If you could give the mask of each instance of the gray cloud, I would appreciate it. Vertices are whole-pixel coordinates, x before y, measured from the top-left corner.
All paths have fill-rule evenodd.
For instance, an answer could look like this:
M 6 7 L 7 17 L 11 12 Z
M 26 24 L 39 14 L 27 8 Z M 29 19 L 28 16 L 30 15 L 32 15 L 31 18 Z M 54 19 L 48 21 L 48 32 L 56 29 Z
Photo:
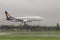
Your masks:
M 56 25 L 57 21 L 58 22 L 60 23 L 59 19 L 60 21 L 60 0 L 0 0 L 0 17 L 3 17 L 1 16 L 5 17 L 4 12 L 6 10 L 14 16 L 40 16 L 45 18 L 46 19 L 40 22 L 41 23 L 37 22 L 32 22 L 32 24 L 46 25 Z M 11 23 L 10 23 L 6 21 L 2 22 L 2 19 L 0 23 L 1 24 L 13 24 Z M 17 24 L 19 24 L 18 22 Z M 15 22 L 15 24 L 16 24 L 16 23 Z

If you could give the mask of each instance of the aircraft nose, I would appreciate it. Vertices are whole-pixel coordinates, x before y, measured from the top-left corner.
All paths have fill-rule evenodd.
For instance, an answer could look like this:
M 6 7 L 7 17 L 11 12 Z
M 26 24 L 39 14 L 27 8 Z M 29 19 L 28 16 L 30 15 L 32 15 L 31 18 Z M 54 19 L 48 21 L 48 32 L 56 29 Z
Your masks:
M 44 18 L 40 18 L 40 20 L 44 20 Z
M 43 19 L 45 18 L 40 18 Z

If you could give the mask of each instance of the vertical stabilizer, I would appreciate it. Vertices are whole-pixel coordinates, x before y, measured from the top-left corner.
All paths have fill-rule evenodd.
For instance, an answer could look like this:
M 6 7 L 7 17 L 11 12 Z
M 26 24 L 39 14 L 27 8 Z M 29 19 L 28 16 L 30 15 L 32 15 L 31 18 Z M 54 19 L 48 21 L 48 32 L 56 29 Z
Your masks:
M 5 10 L 6 19 L 9 20 L 11 18 L 10 14 L 6 11 Z

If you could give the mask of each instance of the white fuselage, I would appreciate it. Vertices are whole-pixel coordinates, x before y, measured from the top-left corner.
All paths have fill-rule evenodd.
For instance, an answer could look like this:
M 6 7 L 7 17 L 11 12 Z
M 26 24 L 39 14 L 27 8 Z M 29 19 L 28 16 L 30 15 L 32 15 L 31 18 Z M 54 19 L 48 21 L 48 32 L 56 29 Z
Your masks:
M 26 23 L 27 22 L 37 21 L 40 21 L 44 18 L 37 16 L 26 16 L 24 17 L 15 17 L 9 18 L 11 19 L 8 21 L 19 22 L 25 23 L 24 22 Z
M 34 21 L 39 21 L 43 19 L 44 18 L 42 18 L 38 16 L 26 16 L 24 17 L 14 17 L 18 20 L 23 20 L 27 22 Z

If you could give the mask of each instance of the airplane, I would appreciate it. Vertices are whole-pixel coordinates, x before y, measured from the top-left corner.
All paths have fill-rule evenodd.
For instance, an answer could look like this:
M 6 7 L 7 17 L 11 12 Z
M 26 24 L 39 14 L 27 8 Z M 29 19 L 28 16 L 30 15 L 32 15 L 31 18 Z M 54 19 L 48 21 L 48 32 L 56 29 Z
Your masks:
M 43 18 L 39 16 L 31 16 L 19 17 L 13 17 L 6 11 L 5 10 L 6 20 L 16 22 L 21 22 L 26 24 L 26 22 L 38 21 L 41 21 Z

